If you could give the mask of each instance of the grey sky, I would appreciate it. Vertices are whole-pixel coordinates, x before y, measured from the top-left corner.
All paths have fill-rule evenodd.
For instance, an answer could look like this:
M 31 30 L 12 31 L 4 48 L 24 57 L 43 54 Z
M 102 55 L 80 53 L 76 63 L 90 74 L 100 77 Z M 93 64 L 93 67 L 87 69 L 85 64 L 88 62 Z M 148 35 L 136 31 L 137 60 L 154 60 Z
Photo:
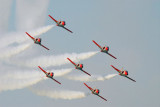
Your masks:
M 129 76 L 138 82 L 135 83 L 123 77 L 117 76 L 109 80 L 94 82 L 86 82 L 91 86 L 98 88 L 102 91 L 99 93 L 109 101 L 105 102 L 96 96 L 90 95 L 82 99 L 68 100 L 57 100 L 42 96 L 39 96 L 33 93 L 27 88 L 11 91 L 2 91 L 0 94 L 0 107 L 23 107 L 33 107 L 37 106 L 42 107 L 44 106 L 51 107 L 61 106 L 74 107 L 90 106 L 95 107 L 99 106 L 102 107 L 138 107 L 159 107 L 160 105 L 159 99 L 160 93 L 160 75 L 159 68 L 160 52 L 159 48 L 160 44 L 160 0 L 98 0 L 100 1 L 92 0 L 77 1 L 73 0 L 52 0 L 45 2 L 42 0 L 37 3 L 37 0 L 33 3 L 24 4 L 25 2 L 13 0 L 14 4 L 18 4 L 16 7 L 18 13 L 14 13 L 15 11 L 11 10 L 10 13 L 15 14 L 16 18 L 9 17 L 9 21 L 0 22 L 0 26 L 3 26 L 5 22 L 5 30 L 0 33 L 4 33 L 6 30 L 7 23 L 13 21 L 14 26 L 8 24 L 9 28 L 8 29 L 15 32 L 25 31 L 38 27 L 51 24 L 56 24 L 48 17 L 48 13 L 58 20 L 60 19 L 66 21 L 66 27 L 73 31 L 73 35 L 60 27 L 55 27 L 48 32 L 40 36 L 43 40 L 42 42 L 46 44 L 52 51 L 45 51 L 40 47 L 35 45 L 16 57 L 19 58 L 29 55 L 28 57 L 31 58 L 34 56 L 50 55 L 54 54 L 56 55 L 75 52 L 77 53 L 95 51 L 100 49 L 91 41 L 94 40 L 101 45 L 108 45 L 110 48 L 110 52 L 119 59 L 115 60 L 103 53 L 99 53 L 89 59 L 81 61 L 85 66 L 85 70 L 91 74 L 104 75 L 118 73 L 110 67 L 111 64 L 120 69 L 123 67 L 128 70 Z M 44 88 L 68 90 L 87 92 L 90 92 L 83 84 L 83 82 L 68 80 L 62 77 L 56 78 L 63 83 L 61 87 L 48 79 L 37 84 L 37 88 L 41 86 Z M 1 60 L 0 65 L 1 69 L 0 74 L 13 70 L 29 69 L 25 67 L 15 67 L 12 65 L 8 65 Z M 74 67 L 70 64 L 54 67 L 55 69 L 68 68 Z M 72 70 L 73 74 L 77 75 L 82 73 L 76 70 Z M 6 9 L 8 15 L 8 3 L 3 5 Z M 29 20 L 31 24 L 28 25 L 27 20 Z M 25 10 L 30 11 L 27 15 Z M 37 70 L 37 67 L 30 70 Z M 22 2 L 24 6 L 20 6 Z M 22 13 L 23 17 L 20 17 Z M 2 34 L 0 37 L 3 38 Z

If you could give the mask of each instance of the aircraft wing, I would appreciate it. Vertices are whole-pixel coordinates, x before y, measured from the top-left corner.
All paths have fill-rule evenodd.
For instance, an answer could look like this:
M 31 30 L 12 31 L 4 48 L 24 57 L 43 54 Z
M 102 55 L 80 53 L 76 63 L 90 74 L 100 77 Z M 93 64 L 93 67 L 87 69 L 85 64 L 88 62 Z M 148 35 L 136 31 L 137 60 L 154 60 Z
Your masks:
M 135 82 L 137 82 L 131 78 L 127 76 L 124 76 L 131 80 Z
M 94 90 L 85 83 L 83 84 L 90 89 L 91 91 Z
M 26 33 L 31 39 L 35 40 L 35 38 L 31 36 L 31 35 L 26 32 Z
M 76 64 L 68 58 L 67 58 L 70 62 L 76 66 Z
M 63 27 L 63 28 L 72 33 L 73 33 L 73 32 L 65 27 Z
M 82 70 L 83 72 L 90 76 L 92 75 L 86 72 L 87 71 Z
M 116 57 L 109 53 L 107 54 L 109 55 L 115 59 L 118 59 Z
M 54 19 L 51 15 L 48 15 L 49 17 L 57 23 L 58 21 Z
M 53 78 L 52 79 L 59 84 L 61 84 L 61 83 Z
M 48 48 L 41 44 L 40 43 L 41 46 L 48 50 L 50 50 Z
M 106 101 L 108 100 L 102 97 L 103 96 L 98 95 L 99 97 Z
M 38 66 L 45 74 L 48 73 L 44 70 L 39 66 Z
M 93 40 L 92 41 L 101 49 L 103 48 Z
M 114 69 L 120 73 L 121 73 L 121 71 L 112 65 L 111 65 Z

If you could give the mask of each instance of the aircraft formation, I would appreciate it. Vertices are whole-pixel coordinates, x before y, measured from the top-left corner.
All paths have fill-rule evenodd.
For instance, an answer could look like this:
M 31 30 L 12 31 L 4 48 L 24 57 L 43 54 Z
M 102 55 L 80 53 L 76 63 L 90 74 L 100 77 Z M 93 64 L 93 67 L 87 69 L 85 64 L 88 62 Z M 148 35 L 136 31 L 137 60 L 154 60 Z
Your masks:
M 121 70 L 118 69 L 112 65 L 111 66 L 112 68 L 116 70 L 119 74 L 119 75 L 127 78 L 133 81 L 133 82 L 137 82 L 135 80 L 129 77 L 128 76 L 128 71 L 126 70 L 121 69 Z M 94 44 L 98 46 L 100 48 L 100 52 L 106 53 L 107 54 L 112 57 L 112 58 L 117 59 L 116 57 L 109 53 L 109 48 L 110 47 L 106 46 L 101 47 L 98 43 L 93 40 L 92 40 Z M 71 33 L 73 33 L 73 32 L 64 26 L 66 25 L 65 21 L 61 21 L 61 20 L 58 21 L 54 19 L 51 15 L 47 15 L 56 23 L 56 25 L 63 28 Z M 87 72 L 83 70 L 83 64 L 77 63 L 79 64 L 77 64 L 70 59 L 71 58 L 65 58 L 69 60 L 75 67 L 75 69 L 77 69 L 81 71 L 89 76 L 90 76 L 92 75 Z M 44 69 L 39 66 L 38 66 L 41 71 L 43 71 L 43 72 L 46 76 L 46 77 L 51 79 L 58 83 L 58 84 L 62 84 L 60 82 L 55 79 L 54 78 L 54 73 L 52 72 L 48 72 L 44 70 Z M 105 101 L 106 101 L 108 100 L 99 95 L 100 91 L 99 89 L 94 89 L 89 86 L 85 83 L 83 84 L 90 90 L 92 94 L 96 95 L 103 99 Z M 45 46 L 41 44 L 42 39 L 40 38 L 36 38 L 32 37 L 29 33 L 26 32 L 26 33 L 34 42 L 34 43 L 39 45 L 48 50 L 50 49 Z

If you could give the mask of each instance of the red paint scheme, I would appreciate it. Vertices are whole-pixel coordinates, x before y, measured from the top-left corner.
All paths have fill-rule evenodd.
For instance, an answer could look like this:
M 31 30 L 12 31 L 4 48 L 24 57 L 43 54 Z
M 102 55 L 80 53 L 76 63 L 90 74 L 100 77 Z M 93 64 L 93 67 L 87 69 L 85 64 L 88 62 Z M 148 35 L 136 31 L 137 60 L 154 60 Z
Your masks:
M 73 32 L 65 27 L 64 26 L 66 25 L 65 21 L 58 21 L 54 19 L 51 15 L 47 15 L 58 24 L 55 25 L 60 26 L 67 30 L 72 33 L 73 33 Z M 61 26 L 61 25 L 62 25 L 63 26 Z
M 33 39 L 34 43 L 39 44 L 41 46 L 48 50 L 50 50 L 48 48 L 41 44 L 41 38 L 35 38 L 31 36 L 31 35 L 26 32 L 27 35 L 32 39 Z M 39 43 L 37 43 L 37 42 L 38 42 Z
M 76 63 L 75 63 L 71 60 L 68 58 L 67 58 L 70 62 L 76 66 Z
M 53 77 L 53 72 L 51 72 L 50 75 L 51 76 Z
M 53 78 L 53 72 L 47 72 L 39 66 L 38 67 L 47 75 L 45 76 L 50 78 L 59 84 L 61 84 L 61 83 Z M 48 77 L 48 75 L 49 75 L 49 76 Z M 52 77 L 49 77 L 50 76 Z
M 41 39 L 39 38 L 36 40 L 39 42 L 41 42 Z
M 128 75 L 128 71 L 123 71 L 123 74 Z
M 83 68 L 83 64 L 77 64 L 73 62 L 73 61 L 68 58 L 67 58 L 75 67 L 75 69 L 78 69 L 82 71 L 88 75 L 90 76 L 92 76 L 81 68 Z
M 93 40 L 92 41 L 100 48 L 102 48 L 100 45 Z
M 103 50 L 109 51 L 109 47 L 107 46 L 102 48 L 105 49 Z
M 95 91 L 98 95 L 99 93 L 99 89 L 96 89 Z
M 108 100 L 99 95 L 99 91 L 100 93 L 99 89 L 95 89 L 95 90 L 90 87 L 85 83 L 83 84 L 88 87 L 90 91 L 91 89 L 92 93 L 93 94 L 94 94 L 100 97 L 101 98 L 106 101 Z M 93 93 L 93 91 L 94 91 L 94 92 Z M 95 93 L 96 93 L 97 94 L 95 94 Z
M 83 68 L 83 65 L 81 64 L 78 66 L 81 68 Z
M 129 79 L 135 82 L 137 82 L 135 80 L 129 77 L 128 76 L 128 71 L 126 70 L 123 71 L 118 69 L 112 65 L 111 65 L 115 70 L 119 72 L 119 75 L 123 76 L 124 76 Z M 123 74 L 124 75 L 122 75 L 122 74 Z
M 93 40 L 92 39 L 93 43 L 95 43 L 101 50 L 101 52 L 105 52 L 106 53 L 115 59 L 118 59 L 107 51 L 109 51 L 109 47 L 108 46 L 104 47 L 106 46 L 102 47 L 97 43 Z
M 109 51 L 109 47 L 105 47 L 105 50 L 108 51 Z
M 65 25 L 65 21 L 61 21 L 61 24 L 64 25 Z

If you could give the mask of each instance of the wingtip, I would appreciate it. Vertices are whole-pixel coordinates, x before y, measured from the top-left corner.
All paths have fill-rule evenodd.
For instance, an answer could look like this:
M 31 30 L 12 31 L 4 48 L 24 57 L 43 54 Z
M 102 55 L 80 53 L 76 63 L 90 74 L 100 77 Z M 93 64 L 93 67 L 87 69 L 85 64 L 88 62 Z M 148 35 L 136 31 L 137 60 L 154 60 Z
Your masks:
M 86 85 L 88 84 L 84 83 L 85 86 L 88 86 Z
M 41 69 L 41 67 L 39 65 L 38 67 Z
M 89 77 L 90 76 L 92 75 L 88 73 Z

